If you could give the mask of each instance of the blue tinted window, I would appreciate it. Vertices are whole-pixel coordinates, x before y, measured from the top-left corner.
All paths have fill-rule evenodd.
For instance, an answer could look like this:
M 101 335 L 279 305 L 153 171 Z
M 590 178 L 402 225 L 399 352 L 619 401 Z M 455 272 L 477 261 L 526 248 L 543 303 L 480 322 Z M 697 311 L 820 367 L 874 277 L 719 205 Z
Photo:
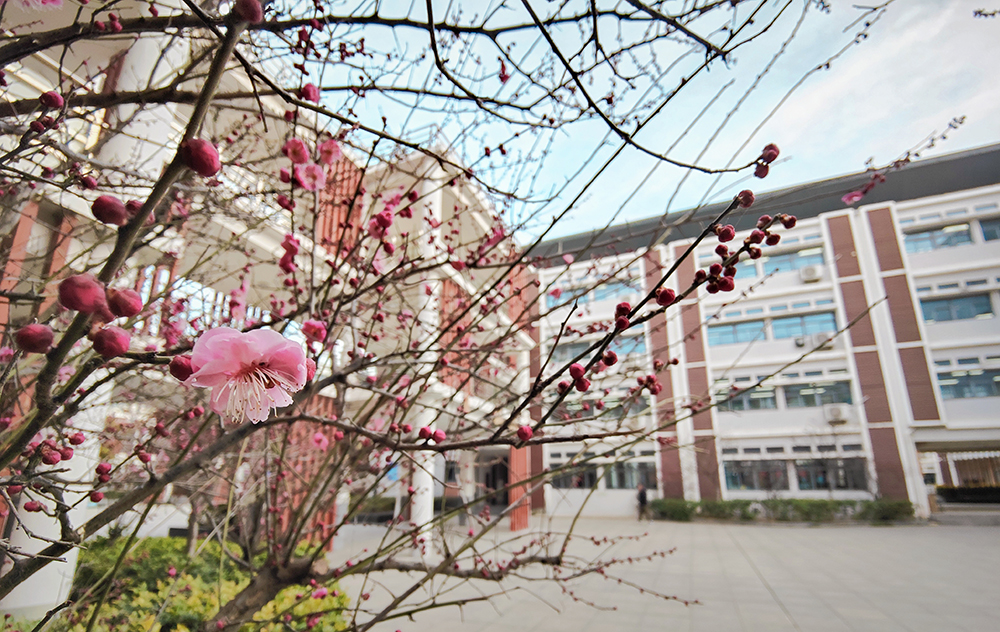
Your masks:
M 927 300 L 920 300 L 924 319 L 927 322 L 938 322 L 973 319 L 989 317 L 993 315 L 989 294 L 979 294 L 977 295 L 961 296 L 943 299 Z
M 1000 240 L 1000 219 L 993 219 L 991 220 L 984 220 L 980 221 L 983 237 L 985 241 Z
M 907 234 L 904 237 L 905 250 L 910 253 L 925 252 L 943 248 L 947 248 L 972 243 L 969 224 L 960 224 L 952 226 Z
M 802 251 L 787 253 L 767 257 L 763 265 L 765 274 L 787 272 L 800 269 L 806 266 L 813 265 L 820 265 L 824 264 L 824 257 L 821 249 L 812 248 Z
M 945 373 L 938 373 L 938 382 L 943 399 L 958 399 L 1000 396 L 1000 370 L 970 370 Z
M 772 330 L 775 339 L 784 339 L 819 333 L 832 332 L 837 330 L 835 315 L 831 311 L 817 314 L 777 318 L 772 321 Z
M 764 339 L 764 321 L 746 321 L 748 322 L 737 323 L 726 325 L 714 325 L 708 327 L 708 342 L 709 346 L 714 346 L 727 344 L 746 343 L 756 340 Z

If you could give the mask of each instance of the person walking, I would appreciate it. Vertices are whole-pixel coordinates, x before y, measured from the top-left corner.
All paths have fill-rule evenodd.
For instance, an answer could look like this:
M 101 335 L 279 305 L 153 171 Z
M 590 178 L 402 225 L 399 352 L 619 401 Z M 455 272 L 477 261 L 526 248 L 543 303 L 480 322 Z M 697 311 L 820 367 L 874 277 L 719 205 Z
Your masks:
M 647 504 L 647 492 L 643 484 L 639 484 L 638 487 L 637 499 L 638 503 L 638 520 L 641 521 L 645 518 L 648 519 Z

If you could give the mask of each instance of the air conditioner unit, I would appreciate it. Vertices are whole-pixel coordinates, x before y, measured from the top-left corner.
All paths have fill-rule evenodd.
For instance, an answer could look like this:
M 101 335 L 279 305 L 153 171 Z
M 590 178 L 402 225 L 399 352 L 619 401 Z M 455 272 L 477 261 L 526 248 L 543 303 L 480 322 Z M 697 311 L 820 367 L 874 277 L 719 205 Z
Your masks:
M 816 265 L 808 265 L 799 269 L 800 278 L 803 282 L 810 283 L 822 280 L 824 273 L 822 266 Z
M 812 344 L 814 348 L 829 349 L 833 347 L 833 337 L 836 332 L 821 332 L 813 335 Z
M 794 342 L 795 342 L 796 347 L 802 348 L 806 347 L 808 343 L 808 339 L 805 337 L 796 337 Z
M 845 404 L 829 404 L 824 407 L 824 415 L 827 422 L 832 425 L 846 424 L 851 419 L 851 409 L 849 405 Z

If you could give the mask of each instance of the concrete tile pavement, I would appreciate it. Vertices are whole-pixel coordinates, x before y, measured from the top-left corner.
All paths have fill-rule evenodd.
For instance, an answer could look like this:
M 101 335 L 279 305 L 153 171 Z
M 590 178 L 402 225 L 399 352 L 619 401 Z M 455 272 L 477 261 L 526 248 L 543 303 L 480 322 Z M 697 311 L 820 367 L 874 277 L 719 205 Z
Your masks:
M 576 533 L 589 536 L 650 534 L 639 541 L 624 541 L 605 555 L 642 557 L 658 550 L 677 547 L 669 557 L 618 567 L 614 575 L 656 591 L 700 603 L 689 605 L 641 594 L 625 585 L 593 575 L 574 581 L 571 587 L 577 597 L 595 603 L 599 609 L 574 601 L 553 582 L 514 580 L 506 584 L 506 591 L 483 603 L 429 610 L 373 627 L 378 632 L 438 632 L 454 630 L 477 632 L 617 632 L 629 630 L 745 631 L 888 632 L 986 631 L 1000 629 L 1000 527 L 924 526 L 874 527 L 682 523 L 587 519 L 577 525 Z M 438 582 L 438 602 L 498 592 L 497 586 L 487 582 L 455 582 Z M 398 573 L 380 575 L 366 607 L 378 607 L 418 578 Z M 601 549 L 582 539 L 570 552 L 593 556 Z M 566 529 L 566 522 L 553 521 L 553 529 Z

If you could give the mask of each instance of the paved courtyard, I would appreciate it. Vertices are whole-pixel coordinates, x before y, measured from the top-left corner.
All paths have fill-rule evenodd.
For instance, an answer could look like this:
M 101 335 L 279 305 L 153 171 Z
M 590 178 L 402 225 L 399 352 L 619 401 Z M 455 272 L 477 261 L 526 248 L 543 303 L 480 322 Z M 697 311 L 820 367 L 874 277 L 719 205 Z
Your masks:
M 583 520 L 576 532 L 589 535 L 636 535 L 648 531 L 649 537 L 617 546 L 611 556 L 643 556 L 660 549 L 677 547 L 672 555 L 618 569 L 614 574 L 643 587 L 700 603 L 690 605 L 658 599 L 593 575 L 573 583 L 575 594 L 600 606 L 618 606 L 616 611 L 596 609 L 573 601 L 551 582 L 520 582 L 513 590 L 488 602 L 417 613 L 413 621 L 400 619 L 375 627 L 377 631 L 436 632 L 459 630 L 474 632 L 613 632 L 637 630 L 745 631 L 990 631 L 1000 629 L 1000 528 L 921 525 L 890 527 L 714 524 L 657 522 L 644 524 L 621 520 Z M 399 574 L 386 576 L 383 589 L 373 589 L 370 605 L 376 606 L 409 584 Z M 439 597 L 443 601 L 479 595 L 473 585 L 464 584 Z M 589 544 L 576 550 L 592 555 L 597 549 Z M 556 530 L 567 526 L 556 521 Z

